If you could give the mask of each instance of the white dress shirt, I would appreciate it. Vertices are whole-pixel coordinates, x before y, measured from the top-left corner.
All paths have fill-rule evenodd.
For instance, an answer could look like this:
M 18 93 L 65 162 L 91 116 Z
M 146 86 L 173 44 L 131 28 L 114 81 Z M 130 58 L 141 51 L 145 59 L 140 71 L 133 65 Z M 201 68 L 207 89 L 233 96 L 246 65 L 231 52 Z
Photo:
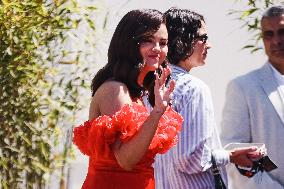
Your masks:
M 178 144 L 166 153 L 161 155 L 157 155 L 154 168 L 155 174 L 156 189 L 211 189 L 215 188 L 214 183 L 214 179 L 211 172 L 211 151 L 214 156 L 219 167 L 229 163 L 229 153 L 222 149 L 215 121 L 211 95 L 210 91 L 206 84 L 178 66 L 172 66 L 172 79 L 176 81 L 176 85 L 173 94 L 174 103 L 173 104 L 173 108 L 183 116 L 184 120 L 182 130 L 179 135 Z M 224 182 L 227 184 L 227 179 L 223 167 L 221 170 Z
M 272 69 L 273 74 L 278 84 L 278 88 L 281 98 L 283 104 L 284 106 L 284 75 L 283 75 L 271 65 L 271 63 L 269 64 L 271 69 Z

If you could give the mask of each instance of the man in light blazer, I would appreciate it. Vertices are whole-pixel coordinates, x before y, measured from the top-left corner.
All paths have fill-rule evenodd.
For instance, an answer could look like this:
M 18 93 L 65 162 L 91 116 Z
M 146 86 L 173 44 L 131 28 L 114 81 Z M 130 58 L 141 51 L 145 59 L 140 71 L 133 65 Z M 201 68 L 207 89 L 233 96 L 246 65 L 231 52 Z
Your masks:
M 260 172 L 251 178 L 247 178 L 239 173 L 235 166 L 230 165 L 228 169 L 230 189 L 265 189 L 284 189 L 284 6 L 273 6 L 266 10 L 261 20 L 261 27 L 262 37 L 266 53 L 268 57 L 268 61 L 261 68 L 239 77 L 231 81 L 228 86 L 227 90 L 225 106 L 223 110 L 222 131 L 221 136 L 223 145 L 236 142 L 247 143 L 265 143 L 267 149 L 267 153 L 272 161 L 279 167 L 271 172 Z

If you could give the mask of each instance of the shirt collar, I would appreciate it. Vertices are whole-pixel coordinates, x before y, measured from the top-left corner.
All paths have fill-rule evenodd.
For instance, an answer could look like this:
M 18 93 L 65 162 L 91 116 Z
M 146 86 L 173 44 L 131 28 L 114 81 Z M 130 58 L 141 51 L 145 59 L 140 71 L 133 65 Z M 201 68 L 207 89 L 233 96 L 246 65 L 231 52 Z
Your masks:
M 173 72 L 182 73 L 189 73 L 187 71 L 180 67 L 173 64 L 170 64 L 170 65 L 173 70 Z
M 284 85 L 284 75 L 282 75 L 278 70 L 277 71 L 269 61 L 268 63 L 269 65 L 276 80 L 277 80 L 278 84 L 283 85 Z

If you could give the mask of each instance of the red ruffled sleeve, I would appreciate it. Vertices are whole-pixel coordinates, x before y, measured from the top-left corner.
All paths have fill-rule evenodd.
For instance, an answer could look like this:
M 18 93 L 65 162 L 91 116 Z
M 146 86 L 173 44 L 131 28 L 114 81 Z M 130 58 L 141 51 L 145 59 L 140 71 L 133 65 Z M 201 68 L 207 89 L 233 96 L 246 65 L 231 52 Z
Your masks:
M 91 153 L 93 153 L 97 150 L 100 153 L 105 151 L 103 148 L 107 147 L 105 145 L 109 143 L 110 144 L 114 142 L 116 133 L 115 129 L 113 126 L 112 122 L 112 118 L 108 116 L 104 115 L 105 116 L 101 116 L 92 121 L 91 128 L 89 132 L 88 147 L 90 149 Z
M 159 122 L 157 130 L 149 148 L 153 153 L 159 153 L 161 154 L 166 152 L 167 151 L 177 143 L 178 139 L 178 134 L 181 130 L 181 128 L 183 120 L 182 116 L 175 111 L 170 107 L 169 106 L 161 118 Z
M 146 108 L 143 106 L 136 103 L 132 103 L 131 105 L 126 105 L 119 111 L 114 115 L 113 119 L 113 123 L 117 129 L 118 130 L 120 131 L 120 141 L 125 142 L 132 138 L 137 132 L 149 115 Z
M 176 144 L 178 140 L 178 134 L 181 130 L 183 120 L 182 116 L 175 111 L 169 107 L 165 112 L 161 118 L 159 122 L 157 130 L 149 147 L 152 153 L 164 153 Z M 123 142 L 127 141 L 133 137 L 147 118 L 149 114 L 144 106 L 133 103 L 132 105 L 128 105 L 123 107 L 120 111 L 115 114 L 114 119 L 114 124 L 120 130 L 121 134 L 120 138 Z
M 79 125 L 79 126 L 74 128 L 73 133 L 73 142 L 79 149 L 83 154 L 90 155 L 90 151 L 87 145 L 88 143 L 89 129 L 90 131 L 91 123 L 88 121 L 87 121 L 83 123 L 85 124 Z
M 78 127 L 74 128 L 74 135 L 73 142 L 77 145 L 81 152 L 89 156 L 96 151 L 100 153 L 110 150 L 109 145 L 114 143 L 118 138 L 123 142 L 130 140 L 139 130 L 142 125 L 149 115 L 145 107 L 136 103 L 132 103 L 131 105 L 125 105 L 121 110 L 116 113 L 111 117 L 107 116 L 101 116 L 97 118 L 92 121 L 88 121 Z M 153 139 L 149 147 L 149 150 L 154 153 L 164 153 L 173 146 L 177 143 L 177 135 L 181 128 L 182 123 L 183 119 L 179 114 L 170 108 L 168 108 L 163 115 L 160 120 L 157 130 Z

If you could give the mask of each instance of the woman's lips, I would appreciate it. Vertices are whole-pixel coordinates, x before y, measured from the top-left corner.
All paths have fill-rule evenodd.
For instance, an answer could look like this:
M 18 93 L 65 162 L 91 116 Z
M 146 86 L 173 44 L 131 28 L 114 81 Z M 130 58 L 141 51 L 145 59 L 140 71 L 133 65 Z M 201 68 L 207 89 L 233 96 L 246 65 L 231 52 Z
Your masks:
M 157 55 L 149 55 L 148 57 L 152 59 L 159 59 L 159 56 Z
M 150 60 L 155 61 L 159 61 L 160 60 L 159 56 L 148 56 L 148 60 L 149 60 L 152 61 Z

